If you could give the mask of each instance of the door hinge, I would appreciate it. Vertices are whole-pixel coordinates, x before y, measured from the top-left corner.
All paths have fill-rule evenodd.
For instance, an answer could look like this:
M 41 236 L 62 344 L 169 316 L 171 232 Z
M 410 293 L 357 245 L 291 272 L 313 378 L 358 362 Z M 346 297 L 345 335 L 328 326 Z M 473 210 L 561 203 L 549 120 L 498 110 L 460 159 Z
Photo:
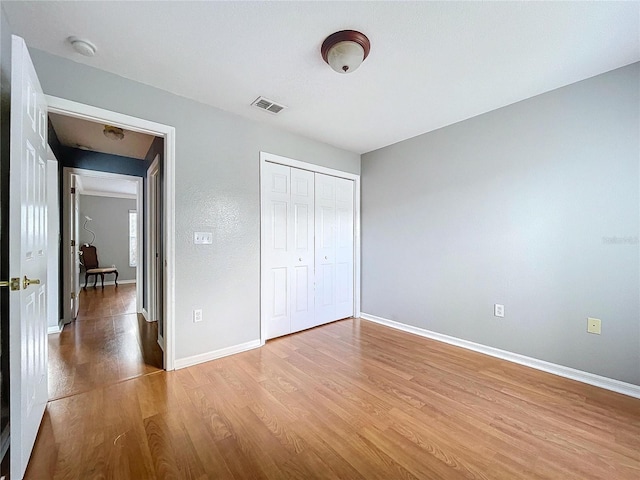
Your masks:
M 71 299 L 75 299 L 75 292 L 72 291 L 70 294 Z
M 75 187 L 71 187 L 71 194 L 75 194 L 76 193 L 76 189 Z
M 76 246 L 76 244 L 75 240 L 71 240 L 71 246 L 74 247 Z

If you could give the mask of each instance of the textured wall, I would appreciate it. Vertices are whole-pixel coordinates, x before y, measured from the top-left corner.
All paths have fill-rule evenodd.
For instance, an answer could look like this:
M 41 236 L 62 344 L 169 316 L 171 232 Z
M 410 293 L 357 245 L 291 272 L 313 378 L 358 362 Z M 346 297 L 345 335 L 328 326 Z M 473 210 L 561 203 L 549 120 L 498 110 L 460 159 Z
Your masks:
M 634 64 L 364 155 L 362 161 L 362 311 L 407 324 L 640 385 L 639 234 L 640 203 L 639 172 L 639 96 L 640 64 Z M 603 319 L 601 336 L 586 332 L 587 316 Z M 506 318 L 493 317 L 493 303 L 505 304 Z
M 136 200 L 86 195 L 81 195 L 79 204 L 80 210 L 80 244 L 89 243 L 92 239 L 92 234 L 83 228 L 85 221 L 85 215 L 93 219 L 85 225 L 97 235 L 93 244 L 96 247 L 100 266 L 107 267 L 114 265 L 117 267 L 119 275 L 118 280 L 136 280 L 136 267 L 129 267 L 129 210 L 136 210 Z M 81 285 L 84 285 L 84 273 L 81 271 Z M 114 276 L 107 276 L 104 280 L 113 280 Z
M 256 340 L 260 335 L 260 280 L 259 243 L 260 237 L 259 152 L 264 151 L 353 173 L 360 172 L 360 156 L 316 141 L 268 127 L 170 93 L 36 50 L 31 50 L 33 61 L 45 93 L 169 125 L 176 127 L 175 199 L 176 213 L 176 355 L 178 359 Z M 214 245 L 205 246 L 192 244 L 194 231 L 213 231 Z M 203 308 L 203 321 L 196 324 L 191 321 L 193 308 Z

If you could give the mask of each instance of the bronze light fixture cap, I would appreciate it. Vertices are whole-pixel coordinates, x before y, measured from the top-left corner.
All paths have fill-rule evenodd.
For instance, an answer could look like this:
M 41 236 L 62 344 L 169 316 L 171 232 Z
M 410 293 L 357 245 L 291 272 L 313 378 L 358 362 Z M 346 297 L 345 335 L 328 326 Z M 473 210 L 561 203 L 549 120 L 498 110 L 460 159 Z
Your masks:
M 326 38 L 323 43 L 321 49 L 322 56 L 326 63 L 330 65 L 333 70 L 339 73 L 350 73 L 356 70 L 359 66 L 367 57 L 370 51 L 370 43 L 368 38 L 363 33 L 352 30 L 344 30 L 335 33 Z

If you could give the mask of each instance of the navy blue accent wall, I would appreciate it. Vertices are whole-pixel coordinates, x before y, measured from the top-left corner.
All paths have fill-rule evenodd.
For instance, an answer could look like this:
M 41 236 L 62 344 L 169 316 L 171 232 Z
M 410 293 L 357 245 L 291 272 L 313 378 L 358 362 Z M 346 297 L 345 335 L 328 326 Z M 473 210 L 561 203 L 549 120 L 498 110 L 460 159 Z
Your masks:
M 50 147 L 56 158 L 59 162 L 63 155 L 62 146 L 59 140 L 50 120 L 48 122 L 48 143 Z M 60 169 L 60 165 L 58 168 Z
M 58 159 L 62 167 L 70 167 L 121 174 L 136 176 L 141 177 L 145 177 L 147 168 L 151 164 L 146 160 L 139 160 L 128 157 L 81 150 L 76 148 L 66 147 L 61 147 L 62 153 Z
M 145 157 L 145 161 L 148 169 L 151 164 L 157 155 L 159 155 L 159 163 L 161 190 L 163 192 L 163 180 L 164 142 L 164 138 L 156 137 L 152 143 Z M 158 317 L 160 321 L 158 325 L 159 334 L 163 335 L 164 324 L 163 320 L 162 303 L 162 299 L 159 299 L 159 308 Z M 143 307 L 148 308 L 148 302 L 147 289 L 145 288 L 143 292 Z M 146 208 L 148 199 L 148 195 L 145 182 L 145 194 L 143 198 L 143 207 L 146 213 Z M 160 264 L 163 264 L 162 251 L 163 253 L 163 237 L 161 234 L 160 241 Z M 163 195 L 160 195 L 160 203 L 159 208 L 162 213 L 164 210 L 164 200 Z M 147 240 L 146 221 L 143 227 L 143 242 Z M 159 268 L 158 275 L 158 281 L 162 285 L 162 276 L 163 270 Z M 144 260 L 145 269 L 143 271 L 144 284 L 146 285 L 146 254 Z M 164 216 L 160 215 L 161 224 L 160 228 L 163 232 L 162 220 Z

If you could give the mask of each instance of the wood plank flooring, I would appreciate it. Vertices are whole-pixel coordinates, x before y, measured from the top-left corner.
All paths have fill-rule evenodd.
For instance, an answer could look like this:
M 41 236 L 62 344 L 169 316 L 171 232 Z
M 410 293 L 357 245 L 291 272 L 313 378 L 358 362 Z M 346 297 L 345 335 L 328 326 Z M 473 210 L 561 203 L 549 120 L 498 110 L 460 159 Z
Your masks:
M 93 389 L 49 403 L 26 477 L 30 479 L 264 479 L 587 479 L 640 479 L 640 400 L 617 394 L 361 320 L 349 319 L 268 342 L 265 347 L 174 372 L 163 372 Z
M 61 333 L 48 335 L 49 359 L 49 399 L 56 399 L 90 390 L 105 385 L 162 370 L 162 352 L 157 343 L 157 324 L 146 322 L 141 315 L 136 314 L 136 284 L 122 284 L 117 287 L 109 286 L 80 290 L 80 307 L 76 321 L 66 325 Z

